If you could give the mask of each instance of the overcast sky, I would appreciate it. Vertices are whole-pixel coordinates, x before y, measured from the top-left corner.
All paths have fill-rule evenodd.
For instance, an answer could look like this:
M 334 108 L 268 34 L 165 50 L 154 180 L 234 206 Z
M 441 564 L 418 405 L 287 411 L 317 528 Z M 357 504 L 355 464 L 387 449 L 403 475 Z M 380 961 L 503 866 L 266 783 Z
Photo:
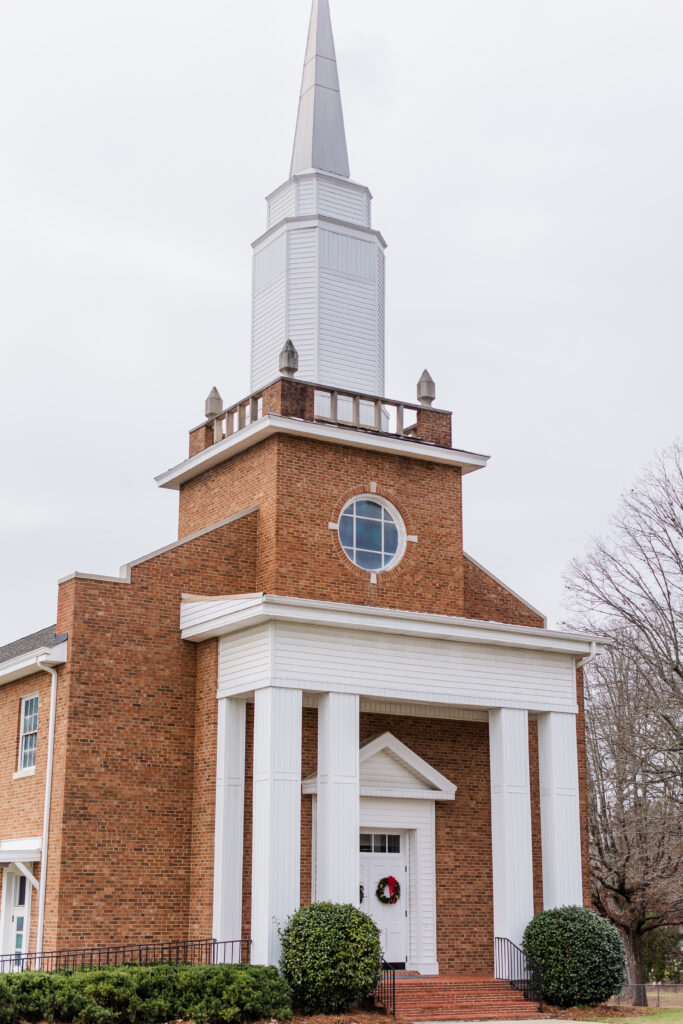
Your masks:
M 374 193 L 374 224 L 388 240 L 387 395 L 410 400 L 425 365 L 437 382 L 437 405 L 454 410 L 454 444 L 493 456 L 487 469 L 465 479 L 465 549 L 557 622 L 563 615 L 561 573 L 606 521 L 642 465 L 681 432 L 683 213 L 683 4 L 676 0 L 438 0 L 428 5 L 400 0 L 331 0 L 352 175 Z M 157 489 L 153 477 L 186 455 L 187 430 L 202 419 L 204 398 L 214 383 L 229 402 L 249 393 L 251 242 L 265 229 L 265 196 L 288 176 L 310 0 L 4 0 L 0 17 L 0 311 L 1 372 L 0 644 L 55 621 L 57 578 L 75 569 L 115 575 L 119 565 L 176 538 L 177 494 Z

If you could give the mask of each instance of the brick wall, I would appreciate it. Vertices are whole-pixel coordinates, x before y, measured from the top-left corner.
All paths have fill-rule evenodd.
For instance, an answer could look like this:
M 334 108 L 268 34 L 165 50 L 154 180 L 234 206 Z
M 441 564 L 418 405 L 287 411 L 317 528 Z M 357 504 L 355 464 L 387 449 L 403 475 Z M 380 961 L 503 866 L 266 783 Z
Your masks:
M 218 663 L 218 640 L 211 639 L 197 645 L 196 664 L 196 683 L 194 705 L 194 749 L 188 929 L 188 938 L 204 938 L 212 936 L 214 864 L 214 839 L 216 780 L 217 714 L 216 686 Z
M 461 615 L 465 606 L 462 549 L 461 470 L 402 457 L 378 454 L 328 443 L 278 435 L 189 482 L 181 487 L 179 529 L 182 537 L 251 505 L 259 505 L 257 590 L 293 596 Z M 408 534 L 418 535 L 418 543 L 408 543 L 406 554 L 397 568 L 371 584 L 369 574 L 353 566 L 341 550 L 336 532 L 329 529 L 329 522 L 336 522 L 344 502 L 356 494 L 369 491 L 371 482 L 377 484 L 377 493 L 392 501 L 404 518 Z
M 531 609 L 519 598 L 513 594 L 466 555 L 464 555 L 464 615 L 469 618 L 486 620 L 533 627 L 543 627 L 544 623 L 543 617 Z
M 0 808 L 0 837 L 4 840 L 41 836 L 43 829 L 43 815 L 50 704 L 51 676 L 43 670 L 0 687 Z M 37 743 L 35 771 L 34 775 L 13 779 L 18 767 L 21 699 L 37 693 L 39 698 Z M 29 930 L 29 949 L 35 948 L 38 910 L 38 892 L 34 889 L 31 895 Z M 40 864 L 33 864 L 32 869 L 35 878 L 40 881 Z M 0 865 L 0 889 L 1 893 L 3 869 Z
M 58 629 L 69 633 L 69 661 L 64 674 L 66 686 L 60 697 L 61 714 L 68 715 L 69 745 L 56 751 L 56 801 L 48 876 L 51 913 L 46 921 L 45 948 L 52 948 L 186 936 L 192 868 L 198 869 L 207 852 L 201 839 L 192 847 L 193 788 L 196 760 L 208 756 L 210 726 L 202 732 L 199 751 L 195 753 L 197 647 L 180 639 L 178 617 L 182 592 L 220 594 L 254 588 L 256 514 L 248 515 L 134 567 L 130 584 L 74 578 L 61 586 Z M 209 670 L 206 653 L 199 657 L 204 677 Z

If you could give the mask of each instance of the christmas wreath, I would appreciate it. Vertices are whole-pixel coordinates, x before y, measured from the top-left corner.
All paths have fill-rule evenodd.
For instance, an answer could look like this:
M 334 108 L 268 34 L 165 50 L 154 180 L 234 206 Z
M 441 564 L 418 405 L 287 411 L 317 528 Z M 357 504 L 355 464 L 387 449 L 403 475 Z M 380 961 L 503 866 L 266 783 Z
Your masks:
M 397 903 L 400 897 L 400 885 L 397 879 L 393 876 L 388 876 L 379 880 L 376 891 L 376 895 L 379 901 L 384 904 L 393 904 Z M 388 894 L 384 891 L 388 888 Z

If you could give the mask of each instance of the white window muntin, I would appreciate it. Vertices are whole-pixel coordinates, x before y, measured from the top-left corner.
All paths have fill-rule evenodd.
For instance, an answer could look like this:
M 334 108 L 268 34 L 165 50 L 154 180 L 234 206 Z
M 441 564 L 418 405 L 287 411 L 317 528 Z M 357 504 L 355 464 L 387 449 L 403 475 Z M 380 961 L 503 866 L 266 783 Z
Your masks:
M 36 762 L 39 697 L 37 693 L 23 697 L 21 701 L 20 726 L 19 760 L 18 767 L 19 771 L 34 767 Z
M 356 495 L 345 504 L 340 514 L 338 522 L 338 534 L 342 549 L 351 562 L 358 567 L 372 573 L 382 573 L 390 571 L 400 562 L 406 550 L 407 534 L 402 517 L 393 504 L 376 493 L 364 493 Z M 375 545 L 361 537 L 359 528 L 366 526 L 380 528 L 375 531 L 381 539 Z M 364 514 L 366 504 L 377 506 L 381 511 L 381 518 Z M 393 529 L 397 535 L 392 536 Z
M 359 848 L 361 853 L 390 854 L 401 854 L 401 837 L 400 833 L 370 833 L 360 832 L 360 839 Z

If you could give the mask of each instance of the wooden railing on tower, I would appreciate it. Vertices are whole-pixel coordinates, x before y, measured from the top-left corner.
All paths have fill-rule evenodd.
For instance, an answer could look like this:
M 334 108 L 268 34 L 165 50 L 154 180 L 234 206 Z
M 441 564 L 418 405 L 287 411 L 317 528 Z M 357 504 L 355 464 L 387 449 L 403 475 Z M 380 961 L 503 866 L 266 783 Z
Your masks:
M 217 412 L 190 432 L 190 456 L 195 454 L 234 435 L 268 414 L 278 415 L 416 440 L 445 447 L 451 447 L 451 413 L 421 404 L 403 402 L 372 395 L 282 377 L 270 385 Z

